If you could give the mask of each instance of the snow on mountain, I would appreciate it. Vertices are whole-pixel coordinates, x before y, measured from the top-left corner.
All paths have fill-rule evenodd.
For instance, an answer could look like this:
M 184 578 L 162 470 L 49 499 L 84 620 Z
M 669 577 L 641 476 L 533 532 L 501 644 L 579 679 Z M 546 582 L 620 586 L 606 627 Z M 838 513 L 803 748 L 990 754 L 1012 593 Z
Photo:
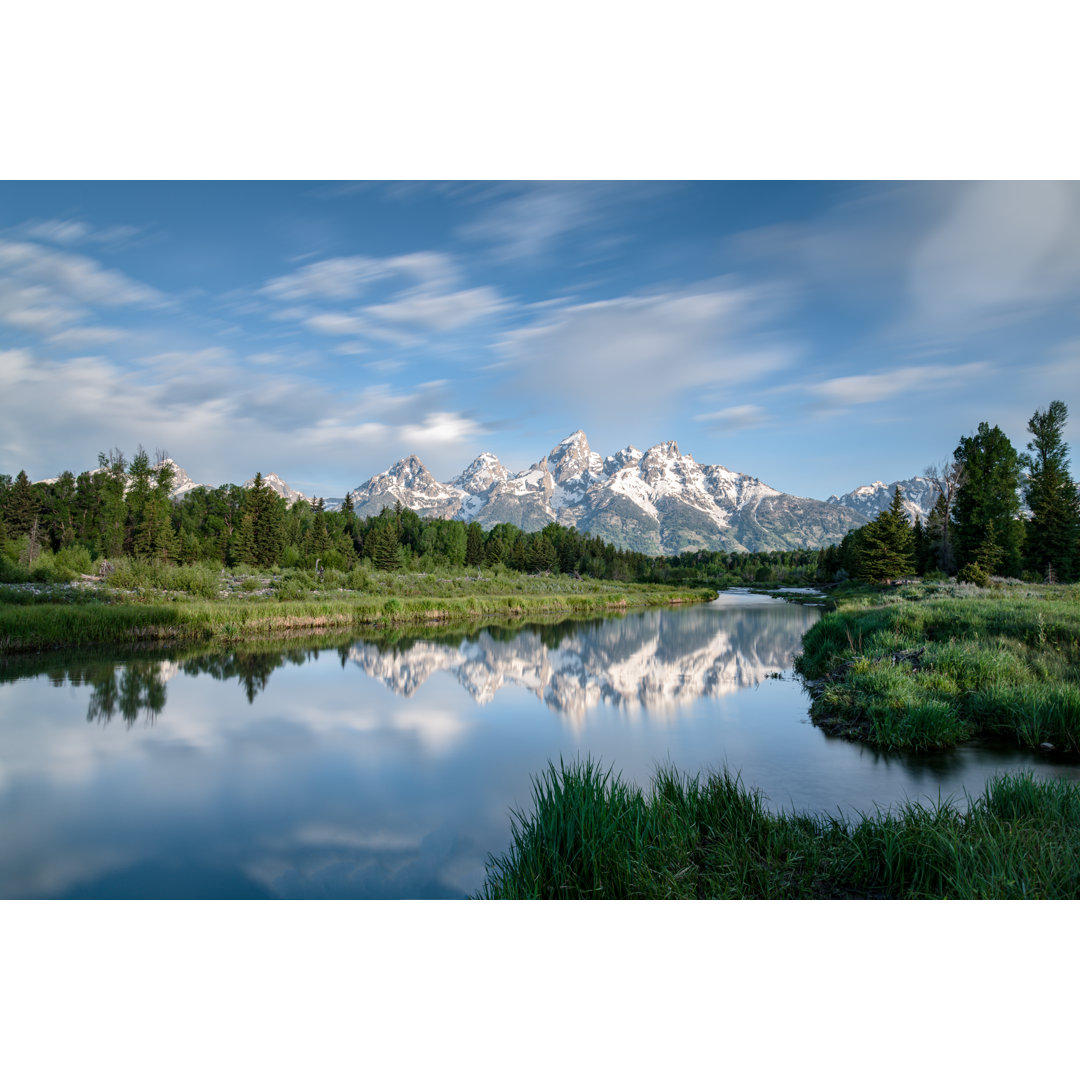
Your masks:
M 375 515 L 385 506 L 393 507 L 398 501 L 423 516 L 451 518 L 456 515 L 461 507 L 465 492 L 451 485 L 438 482 L 416 455 L 409 455 L 385 471 L 374 476 L 351 492 L 356 512 L 361 516 Z
M 889 509 L 897 487 L 901 488 L 903 505 L 909 519 L 913 524 L 917 515 L 925 523 L 938 498 L 938 488 L 931 479 L 916 476 L 909 479 L 886 484 L 880 481 L 858 487 L 845 495 L 831 496 L 826 500 L 829 504 L 846 506 L 863 514 L 869 519 L 875 518 L 882 512 Z
M 300 500 L 311 501 L 309 497 L 300 492 L 293 489 L 275 473 L 262 474 L 263 483 L 286 501 L 287 505 L 291 506 Z M 244 484 L 244 488 L 251 488 L 254 484 L 254 476 Z
M 591 450 L 585 432 L 578 430 L 556 445 L 543 459 L 519 473 L 511 474 L 492 453 L 483 453 L 449 483 L 438 482 L 414 454 L 352 491 L 356 513 L 365 517 L 400 502 L 421 515 L 477 521 L 486 528 L 505 521 L 532 532 L 555 520 L 624 547 L 652 554 L 671 554 L 693 549 L 756 550 L 816 546 L 838 541 L 851 528 L 865 523 L 866 517 L 857 510 L 787 495 L 753 477 L 716 465 L 700 465 L 673 441 L 661 443 L 643 452 L 630 445 L 606 458 Z
M 194 481 L 186 471 L 176 462 L 171 458 L 165 458 L 161 463 L 151 466 L 151 471 L 155 474 L 162 465 L 169 464 L 173 469 L 173 479 L 170 494 L 170 498 L 174 500 L 180 499 L 195 489 L 208 486 Z M 90 476 L 109 471 L 108 467 L 97 467 L 86 471 Z M 130 490 L 135 483 L 134 478 L 127 476 L 125 480 L 125 492 Z M 59 477 L 55 477 L 37 481 L 41 483 L 52 484 L 58 482 Z

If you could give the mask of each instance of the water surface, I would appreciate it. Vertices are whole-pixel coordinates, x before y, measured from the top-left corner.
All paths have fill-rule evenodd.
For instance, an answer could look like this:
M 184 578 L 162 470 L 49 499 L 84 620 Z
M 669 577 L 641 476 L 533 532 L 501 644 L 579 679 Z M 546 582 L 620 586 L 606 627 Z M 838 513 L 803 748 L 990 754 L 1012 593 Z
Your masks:
M 0 897 L 142 897 L 433 898 L 466 896 L 481 887 L 487 853 L 504 850 L 510 837 L 508 808 L 530 805 L 530 778 L 551 760 L 589 754 L 644 784 L 661 762 L 692 773 L 728 764 L 778 808 L 863 812 L 904 799 L 979 792 L 993 772 L 1022 768 L 1080 779 L 1080 769 L 1015 752 L 969 747 L 934 757 L 887 756 L 825 735 L 807 722 L 807 697 L 790 672 L 791 658 L 820 610 L 763 596 L 728 593 L 712 604 L 627 614 L 623 617 L 448 632 L 425 639 L 343 639 L 256 645 L 233 651 L 178 650 L 8 661 L 0 677 Z

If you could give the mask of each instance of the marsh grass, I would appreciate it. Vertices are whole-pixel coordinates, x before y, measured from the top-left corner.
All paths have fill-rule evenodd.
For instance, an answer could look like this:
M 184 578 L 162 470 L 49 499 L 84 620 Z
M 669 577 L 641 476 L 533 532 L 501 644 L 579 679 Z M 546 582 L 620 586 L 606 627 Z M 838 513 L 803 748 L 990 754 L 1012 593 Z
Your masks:
M 498 591 L 487 591 L 491 583 L 464 577 L 449 579 L 442 593 L 413 588 L 412 575 L 370 575 L 374 587 L 366 592 L 338 588 L 311 589 L 303 571 L 289 571 L 278 579 L 270 596 L 256 596 L 242 589 L 228 598 L 204 599 L 197 592 L 217 587 L 201 568 L 172 568 L 193 570 L 190 595 L 147 589 L 90 591 L 54 586 L 45 594 L 29 591 L 29 586 L 9 586 L 0 597 L 0 653 L 52 648 L 152 641 L 226 641 L 305 630 L 333 631 L 376 625 L 424 625 L 443 622 L 466 623 L 482 619 L 518 619 L 540 615 L 577 615 L 712 599 L 714 591 L 559 578 L 536 579 L 523 574 L 500 577 Z M 310 585 L 319 584 L 311 574 Z
M 506 854 L 489 857 L 486 882 L 479 896 L 489 899 L 788 899 L 1075 898 L 1080 892 L 1080 787 L 1067 781 L 1035 781 L 1030 775 L 1000 776 L 989 781 L 982 795 L 961 809 L 946 801 L 935 805 L 907 803 L 891 814 L 880 812 L 855 819 L 768 811 L 759 791 L 748 790 L 728 771 L 699 777 L 683 776 L 671 768 L 659 770 L 648 793 L 589 760 L 551 765 L 533 783 L 533 807 L 512 813 L 512 841 Z
M 807 632 L 795 668 L 810 684 L 814 698 L 810 715 L 823 728 L 888 749 L 947 749 L 977 734 L 1004 738 L 1031 749 L 1046 743 L 1063 752 L 1080 753 L 1080 591 L 1075 587 L 1000 586 L 981 590 L 952 586 L 910 587 L 886 594 L 854 594 L 836 599 L 836 607 Z

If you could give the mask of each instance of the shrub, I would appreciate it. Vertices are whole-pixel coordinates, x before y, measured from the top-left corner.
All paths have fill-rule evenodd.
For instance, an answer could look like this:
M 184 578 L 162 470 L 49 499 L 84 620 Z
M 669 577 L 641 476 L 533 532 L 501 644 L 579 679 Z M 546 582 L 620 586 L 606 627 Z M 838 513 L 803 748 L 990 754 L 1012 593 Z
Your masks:
M 979 587 L 984 588 L 988 586 L 990 582 L 990 574 L 976 562 L 966 565 L 958 571 L 957 578 L 958 582 L 973 584 Z

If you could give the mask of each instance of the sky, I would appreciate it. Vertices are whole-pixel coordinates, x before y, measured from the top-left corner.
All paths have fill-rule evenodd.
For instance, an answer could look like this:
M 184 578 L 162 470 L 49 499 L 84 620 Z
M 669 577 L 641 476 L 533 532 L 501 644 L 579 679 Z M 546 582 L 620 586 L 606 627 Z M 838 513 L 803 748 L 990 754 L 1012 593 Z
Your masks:
M 1000 425 L 1021 450 L 1031 414 L 1059 398 L 1074 410 L 1068 431 L 1075 469 L 1080 425 L 1080 184 L 1068 182 L 141 182 L 0 182 L 0 472 L 40 479 L 95 466 L 99 450 L 165 449 L 196 481 L 215 485 L 273 471 L 307 495 L 339 496 L 413 452 L 443 481 L 457 475 L 480 451 L 493 451 L 511 470 L 525 468 L 579 427 L 601 455 L 671 439 L 701 463 L 719 463 L 797 495 L 825 498 L 864 483 L 905 479 L 944 459 L 982 421 Z

